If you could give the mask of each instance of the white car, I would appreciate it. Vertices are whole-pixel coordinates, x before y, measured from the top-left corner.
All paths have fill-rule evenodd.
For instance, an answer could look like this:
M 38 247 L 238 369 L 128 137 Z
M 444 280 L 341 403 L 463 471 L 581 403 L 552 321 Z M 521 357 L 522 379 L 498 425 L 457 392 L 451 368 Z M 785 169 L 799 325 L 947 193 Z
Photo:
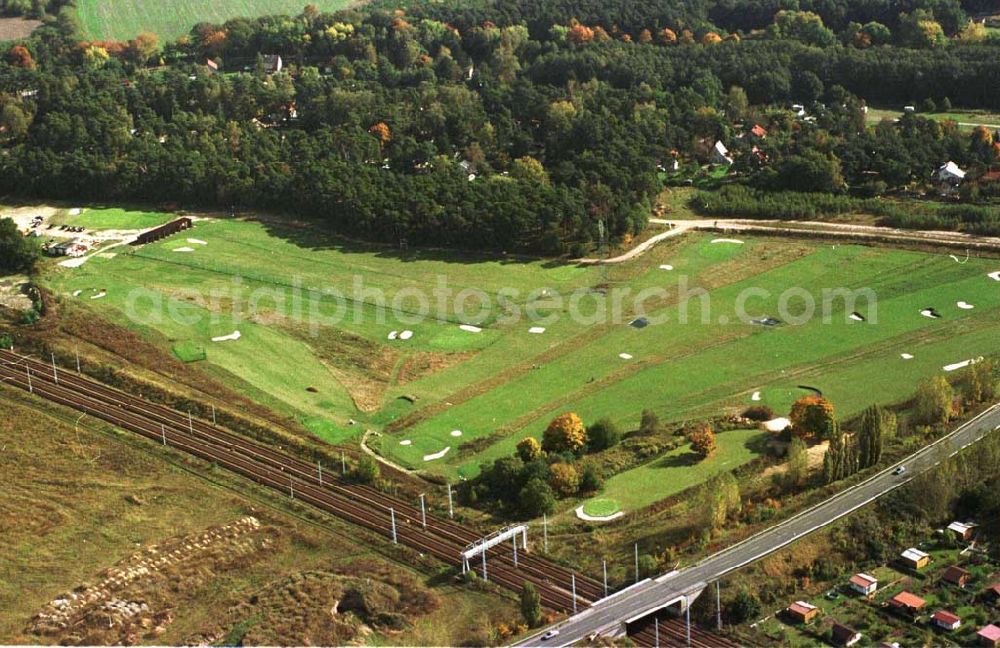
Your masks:
M 904 466 L 898 466 L 893 472 L 894 475 L 901 475 L 906 472 L 906 467 Z
M 543 635 L 541 639 L 545 641 L 555 637 L 555 636 L 559 635 L 559 630 L 550 630 Z

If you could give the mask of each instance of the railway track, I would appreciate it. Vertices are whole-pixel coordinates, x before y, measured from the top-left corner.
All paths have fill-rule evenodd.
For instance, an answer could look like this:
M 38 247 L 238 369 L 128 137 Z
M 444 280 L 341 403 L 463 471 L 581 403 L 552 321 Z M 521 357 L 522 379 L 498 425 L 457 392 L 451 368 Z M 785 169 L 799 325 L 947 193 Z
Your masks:
M 397 542 L 452 564 L 459 563 L 461 551 L 481 537 L 475 531 L 433 515 L 426 515 L 426 528 L 420 509 L 408 502 L 366 486 L 350 483 L 305 461 L 248 440 L 214 425 L 161 405 L 152 403 L 81 376 L 6 350 L 0 350 L 0 381 L 24 389 L 50 401 L 61 404 L 213 463 L 388 538 L 392 538 L 391 516 L 395 516 Z M 515 566 L 512 546 L 502 545 L 487 552 L 487 573 L 490 580 L 518 593 L 526 580 L 535 584 L 545 607 L 559 612 L 573 612 L 574 602 L 571 587 L 574 572 L 522 551 Z M 591 579 L 576 576 L 576 609 L 582 609 L 602 596 L 604 586 Z
M 684 620 L 664 615 L 659 618 L 659 633 L 657 638 L 655 625 L 651 618 L 641 628 L 629 635 L 635 644 L 652 648 L 658 647 L 685 648 L 689 646 L 693 648 L 739 648 L 739 645 L 726 638 L 693 625 L 691 627 L 691 644 L 687 643 L 687 632 Z

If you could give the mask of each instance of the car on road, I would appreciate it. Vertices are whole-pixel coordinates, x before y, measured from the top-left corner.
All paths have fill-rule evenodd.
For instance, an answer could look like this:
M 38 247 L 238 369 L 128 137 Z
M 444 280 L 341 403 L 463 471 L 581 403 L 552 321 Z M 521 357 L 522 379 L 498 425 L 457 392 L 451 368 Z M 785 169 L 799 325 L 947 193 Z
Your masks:
M 906 471 L 906 467 L 901 465 L 896 468 L 893 472 L 894 475 L 901 475 L 905 473 Z
M 559 630 L 550 630 L 543 635 L 541 639 L 544 641 L 551 639 L 558 635 L 559 635 Z

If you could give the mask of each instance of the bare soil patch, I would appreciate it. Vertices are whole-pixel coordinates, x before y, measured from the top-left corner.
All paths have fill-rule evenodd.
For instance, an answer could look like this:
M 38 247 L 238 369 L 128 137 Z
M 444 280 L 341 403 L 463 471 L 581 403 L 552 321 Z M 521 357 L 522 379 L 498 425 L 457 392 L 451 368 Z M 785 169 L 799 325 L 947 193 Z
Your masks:
M 396 382 L 399 386 L 407 384 L 454 366 L 474 356 L 477 352 L 447 353 L 418 352 L 404 360 L 398 371 Z
M 6 41 L 19 40 L 27 37 L 37 28 L 42 25 L 42 21 L 20 18 L 0 18 L 0 41 Z

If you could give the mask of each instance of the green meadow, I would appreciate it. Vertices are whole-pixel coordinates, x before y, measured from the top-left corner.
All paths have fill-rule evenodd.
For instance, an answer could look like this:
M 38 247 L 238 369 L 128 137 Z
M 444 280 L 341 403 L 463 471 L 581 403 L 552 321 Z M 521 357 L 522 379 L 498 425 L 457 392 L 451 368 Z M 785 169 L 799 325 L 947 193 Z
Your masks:
M 333 443 L 356 439 L 365 428 L 382 432 L 372 442 L 393 461 L 453 478 L 477 475 L 480 464 L 509 453 L 525 435 L 540 437 L 548 421 L 560 412 L 575 411 L 587 422 L 608 415 L 626 429 L 636 428 L 642 409 L 651 409 L 667 422 L 738 412 L 757 401 L 784 413 L 807 385 L 823 391 L 846 418 L 873 402 L 889 403 L 907 398 L 922 377 L 944 373 L 943 366 L 998 351 L 1000 284 L 986 275 L 1000 269 L 1000 260 L 974 258 L 961 265 L 947 255 L 783 239 L 750 238 L 737 245 L 699 234 L 670 239 L 631 262 L 606 267 L 439 251 L 405 251 L 350 243 L 306 229 L 280 229 L 250 220 L 202 220 L 190 231 L 142 248 L 120 248 L 114 258 L 93 258 L 77 269 L 53 267 L 46 276 L 59 297 L 134 328 L 163 348 L 277 410 L 295 416 L 319 436 Z M 720 433 L 720 452 L 704 463 L 692 464 L 684 447 L 607 480 L 607 496 L 626 509 L 645 505 L 751 460 L 761 450 L 755 430 Z M 748 317 L 785 319 L 777 327 L 748 323 Z M 653 322 L 642 329 L 629 324 L 640 314 Z M 854 303 L 830 290 L 857 290 Z M 470 287 L 480 292 L 464 294 L 464 310 L 455 298 Z M 940 318 L 923 317 L 923 308 L 935 308 Z M 488 311 L 477 308 L 480 298 L 492 304 Z M 213 342 L 237 331 L 240 339 Z M 857 310 L 867 321 L 849 318 Z

